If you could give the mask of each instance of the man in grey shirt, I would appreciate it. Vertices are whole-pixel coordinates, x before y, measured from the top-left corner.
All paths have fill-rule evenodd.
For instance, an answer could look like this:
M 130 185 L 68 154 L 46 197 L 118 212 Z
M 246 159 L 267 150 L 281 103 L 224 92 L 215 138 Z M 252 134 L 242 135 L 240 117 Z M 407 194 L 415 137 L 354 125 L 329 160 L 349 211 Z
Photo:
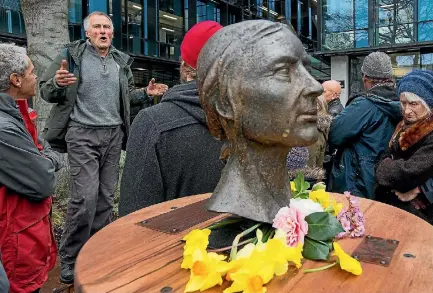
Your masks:
M 71 176 L 71 195 L 63 234 L 60 245 L 61 269 L 60 280 L 65 283 L 72 283 L 74 279 L 73 273 L 76 258 L 81 248 L 90 237 L 110 222 L 115 192 L 119 174 L 119 161 L 122 147 L 129 133 L 130 103 L 156 95 L 162 95 L 167 89 L 166 85 L 150 83 L 146 89 L 135 89 L 131 68 L 132 58 L 111 46 L 113 35 L 113 27 L 111 19 L 103 12 L 94 12 L 84 19 L 84 27 L 88 41 L 81 40 L 70 43 L 53 62 L 40 81 L 40 89 L 42 98 L 51 103 L 57 103 L 53 108 L 43 133 L 44 138 L 57 150 L 68 152 Z

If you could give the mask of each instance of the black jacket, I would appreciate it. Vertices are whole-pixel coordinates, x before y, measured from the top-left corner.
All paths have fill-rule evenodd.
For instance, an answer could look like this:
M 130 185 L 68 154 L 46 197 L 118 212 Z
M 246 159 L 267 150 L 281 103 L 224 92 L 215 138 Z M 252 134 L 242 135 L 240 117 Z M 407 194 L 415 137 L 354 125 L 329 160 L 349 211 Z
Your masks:
M 161 103 L 141 111 L 137 116 L 132 124 L 130 137 L 127 146 L 127 152 L 124 170 L 122 176 L 119 209 L 119 215 L 123 216 L 137 210 L 151 205 L 185 196 L 212 192 L 218 183 L 223 166 L 219 158 L 222 144 L 211 135 L 207 128 L 205 114 L 200 105 L 195 81 L 175 86 L 163 96 Z
M 0 186 L 3 185 L 14 192 L 33 200 L 42 200 L 54 193 L 56 184 L 55 171 L 63 167 L 61 156 L 51 150 L 50 146 L 44 140 L 39 140 L 44 149 L 40 152 L 26 128 L 21 114 L 17 107 L 16 103 L 11 96 L 4 93 L 0 93 Z

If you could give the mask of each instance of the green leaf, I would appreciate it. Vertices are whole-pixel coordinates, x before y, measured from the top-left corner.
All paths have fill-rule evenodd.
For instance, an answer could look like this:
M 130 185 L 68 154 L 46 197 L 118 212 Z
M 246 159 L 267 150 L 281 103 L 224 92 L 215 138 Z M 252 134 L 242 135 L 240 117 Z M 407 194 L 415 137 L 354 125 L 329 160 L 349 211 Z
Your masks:
M 328 256 L 330 251 L 329 247 L 326 243 L 321 241 L 317 241 L 306 236 L 304 239 L 304 243 L 303 250 L 302 254 L 304 258 L 311 260 L 324 260 L 328 259 Z
M 308 224 L 308 237 L 315 240 L 319 241 L 323 241 L 332 240 L 339 232 L 344 232 L 343 228 L 339 222 L 336 217 L 326 212 L 317 212 L 309 215 L 305 219 Z
M 309 197 L 307 190 L 310 186 L 310 184 L 304 180 L 304 177 L 302 173 L 300 172 L 298 172 L 296 177 L 294 180 L 296 192 L 295 190 L 293 198 L 301 198 L 305 199 Z

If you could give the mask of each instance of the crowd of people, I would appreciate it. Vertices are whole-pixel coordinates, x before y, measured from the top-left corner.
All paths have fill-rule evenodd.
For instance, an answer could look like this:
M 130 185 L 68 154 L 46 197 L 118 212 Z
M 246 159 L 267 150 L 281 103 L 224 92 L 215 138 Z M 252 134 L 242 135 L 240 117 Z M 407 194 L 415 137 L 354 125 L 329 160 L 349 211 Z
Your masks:
M 0 44 L 0 292 L 23 293 L 39 292 L 56 260 L 57 250 L 53 235 L 50 214 L 56 183 L 55 172 L 67 165 L 60 152 L 67 152 L 71 176 L 71 188 L 66 220 L 59 250 L 61 262 L 60 281 L 73 284 L 75 262 L 79 252 L 88 239 L 111 221 L 115 190 L 119 176 L 119 162 L 121 150 L 126 148 L 126 158 L 120 192 L 119 215 L 123 216 L 148 206 L 176 198 L 214 191 L 229 153 L 225 143 L 215 139 L 207 125 L 218 123 L 204 113 L 197 84 L 197 60 L 204 45 L 221 27 L 217 22 L 205 21 L 193 26 L 185 36 L 181 46 L 180 84 L 170 89 L 152 80 L 145 89 L 135 88 L 131 68 L 132 58 L 112 46 L 113 26 L 110 18 L 102 12 L 93 12 L 83 21 L 87 39 L 70 43 L 54 60 L 39 81 L 40 97 L 54 105 L 45 127 L 39 136 L 35 125 L 36 113 L 27 106 L 27 99 L 35 94 L 37 80 L 32 63 L 23 48 L 10 44 Z M 381 201 L 405 210 L 433 223 L 433 133 L 433 72 L 416 70 L 404 77 L 397 86 L 394 79 L 391 60 L 385 53 L 375 52 L 366 57 L 362 66 L 363 90 L 350 97 L 344 108 L 340 100 L 341 86 L 337 81 L 326 81 L 317 102 L 318 141 L 310 146 L 293 148 L 287 156 L 287 171 L 294 177 L 300 170 L 307 179 L 315 182 L 326 180 L 328 191 L 341 193 L 347 190 L 357 196 Z M 155 96 L 163 96 L 160 104 L 141 110 L 130 127 L 130 104 L 148 101 Z M 220 104 L 216 109 L 221 116 L 228 115 Z

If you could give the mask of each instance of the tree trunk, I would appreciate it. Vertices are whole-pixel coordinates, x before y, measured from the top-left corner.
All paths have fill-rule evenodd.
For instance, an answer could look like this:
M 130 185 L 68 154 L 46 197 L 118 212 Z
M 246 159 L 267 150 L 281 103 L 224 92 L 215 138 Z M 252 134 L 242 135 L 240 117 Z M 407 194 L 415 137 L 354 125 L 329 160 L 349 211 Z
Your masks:
M 41 77 L 46 69 L 52 61 L 60 52 L 69 41 L 68 24 L 68 0 L 21 0 L 21 7 L 24 19 L 26 29 L 28 49 L 28 54 L 34 65 L 37 76 Z M 42 129 L 51 109 L 51 105 L 40 98 L 38 93 L 34 100 L 35 109 L 39 115 L 38 128 Z

